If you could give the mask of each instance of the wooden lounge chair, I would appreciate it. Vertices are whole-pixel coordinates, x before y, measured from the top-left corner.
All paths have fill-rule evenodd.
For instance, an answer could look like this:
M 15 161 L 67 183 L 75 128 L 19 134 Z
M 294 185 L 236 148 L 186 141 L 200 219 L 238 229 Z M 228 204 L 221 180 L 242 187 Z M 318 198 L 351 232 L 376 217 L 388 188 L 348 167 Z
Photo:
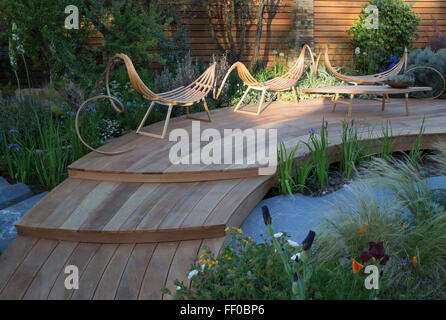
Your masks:
M 295 63 L 285 75 L 263 82 L 258 82 L 251 74 L 247 68 L 243 63 L 239 62 L 234 63 L 228 70 L 223 80 L 216 97 L 218 98 L 230 73 L 236 68 L 239 77 L 247 87 L 247 88 L 239 102 L 234 110 L 234 112 L 249 114 L 258 115 L 263 111 L 262 106 L 266 91 L 276 91 L 278 94 L 278 100 L 280 100 L 280 92 L 284 91 L 291 90 L 296 104 L 298 103 L 297 95 L 295 90 L 295 86 L 297 82 L 301 77 L 305 68 L 305 54 L 307 49 L 309 51 L 314 69 L 315 74 L 317 74 L 317 64 L 319 59 L 318 57 L 316 64 L 311 49 L 308 45 L 304 45 L 299 57 Z M 239 109 L 243 101 L 251 89 L 263 91 L 261 97 L 258 107 L 257 112 L 252 112 Z
M 215 89 L 216 83 L 216 63 L 212 64 L 209 68 L 192 83 L 185 87 L 180 87 L 170 91 L 156 94 L 151 91 L 142 81 L 136 71 L 130 58 L 124 54 L 117 54 L 109 60 L 106 71 L 106 85 L 107 95 L 96 96 L 86 100 L 78 109 L 75 120 L 75 125 L 77 134 L 80 140 L 86 147 L 95 152 L 105 155 L 118 155 L 130 151 L 131 149 L 115 152 L 104 152 L 96 150 L 87 144 L 81 137 L 78 127 L 78 118 L 80 112 L 86 104 L 94 100 L 105 98 L 109 100 L 115 110 L 120 113 L 124 111 L 124 106 L 121 101 L 111 96 L 109 85 L 109 77 L 111 66 L 114 60 L 119 59 L 124 61 L 132 87 L 146 99 L 152 101 L 144 117 L 136 131 L 136 134 L 163 139 L 166 134 L 173 106 L 186 107 L 186 118 L 202 121 L 211 122 L 211 119 L 207 104 L 205 99 L 211 89 Z M 168 110 L 164 126 L 161 134 L 156 134 L 142 131 L 143 126 L 151 112 L 155 104 L 168 106 Z M 189 115 L 189 106 L 201 101 L 204 103 L 204 108 L 207 114 L 207 119 L 197 118 Z M 119 104 L 120 108 L 117 107 L 115 103 Z
M 406 47 L 403 56 L 397 64 L 388 70 L 384 72 L 376 74 L 371 75 L 359 76 L 355 76 L 343 75 L 337 72 L 333 67 L 330 62 L 328 52 L 328 44 L 325 50 L 325 57 L 324 61 L 325 65 L 329 71 L 333 73 L 336 77 L 344 82 L 348 82 L 357 85 L 373 85 L 377 83 L 384 82 L 391 76 L 399 74 L 404 66 L 404 73 L 408 72 L 407 71 L 407 63 L 408 53 Z M 333 99 L 333 112 L 336 108 L 336 105 L 339 101 L 339 93 L 336 93 Z M 385 99 L 391 100 L 387 94 L 383 94 L 383 111 L 384 109 Z M 350 94 L 350 100 L 349 105 L 351 106 L 354 94 Z M 406 101 L 409 95 L 406 94 Z
M 370 85 L 385 81 L 391 76 L 399 74 L 404 66 L 404 74 L 407 70 L 407 58 L 408 56 L 407 49 L 406 47 L 402 58 L 395 66 L 388 70 L 384 72 L 376 74 L 371 75 L 359 76 L 353 76 L 343 75 L 337 72 L 332 66 L 329 59 L 328 50 L 328 46 L 326 46 L 325 55 L 325 65 L 329 71 L 333 73 L 337 78 L 343 81 L 348 82 L 355 84 Z

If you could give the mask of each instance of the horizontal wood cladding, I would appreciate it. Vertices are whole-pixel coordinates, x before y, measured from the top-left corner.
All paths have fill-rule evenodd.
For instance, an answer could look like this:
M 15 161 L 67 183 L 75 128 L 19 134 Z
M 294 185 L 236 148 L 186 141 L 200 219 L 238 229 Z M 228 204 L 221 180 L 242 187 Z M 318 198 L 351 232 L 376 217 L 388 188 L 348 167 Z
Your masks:
M 342 64 L 351 63 L 353 52 L 350 46 L 349 37 L 346 32 L 353 24 L 361 11 L 361 5 L 369 3 L 369 1 L 356 1 L 358 0 L 346 1 L 316 0 L 314 3 L 314 34 L 316 46 L 322 48 L 329 42 L 331 47 L 330 53 L 336 64 Z M 434 34 L 434 29 L 433 24 L 436 20 L 439 28 L 442 33 L 446 32 L 446 0 L 439 0 L 433 1 L 420 0 L 416 1 L 404 1 L 413 4 L 412 10 L 419 15 L 422 20 L 418 34 L 422 37 L 417 39 L 413 43 L 414 47 L 426 47 L 428 38 Z

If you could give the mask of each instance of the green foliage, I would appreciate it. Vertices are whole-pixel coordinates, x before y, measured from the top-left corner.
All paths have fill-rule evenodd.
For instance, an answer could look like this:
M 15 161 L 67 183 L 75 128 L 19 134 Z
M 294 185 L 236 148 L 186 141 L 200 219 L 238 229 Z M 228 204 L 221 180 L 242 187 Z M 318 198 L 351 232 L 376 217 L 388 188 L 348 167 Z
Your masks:
M 362 145 L 361 145 L 357 127 L 353 119 L 350 122 L 345 119 L 342 122 L 342 142 L 341 147 L 342 151 L 341 160 L 341 166 L 345 176 L 348 180 L 351 178 L 353 171 L 363 158 L 365 151 Z
M 298 192 L 303 193 L 307 185 L 307 181 L 313 169 L 313 165 L 311 157 L 312 156 L 305 152 L 298 155 L 300 156 L 299 161 L 295 162 L 294 184 Z
M 366 4 L 359 16 L 359 18 L 347 32 L 351 37 L 351 44 L 353 48 L 358 48 L 354 58 L 356 66 L 361 73 L 369 74 L 378 72 L 379 68 L 393 56 L 401 57 L 404 51 L 404 47 L 410 47 L 416 36 L 421 19 L 411 10 L 412 4 L 408 4 L 401 0 L 371 0 L 370 5 L 376 6 L 379 11 L 379 25 L 378 29 L 367 29 L 366 24 L 369 14 L 365 13 Z
M 424 49 L 417 49 L 410 52 L 408 56 L 408 69 L 418 66 L 425 66 L 432 67 L 439 71 L 446 78 L 446 65 L 444 61 L 446 61 L 446 48 L 434 52 L 428 47 Z M 416 85 L 421 86 L 430 86 L 433 88 L 433 92 L 439 93 L 439 90 L 443 90 L 443 82 L 437 73 L 427 69 L 417 69 L 408 73 L 414 76 L 416 81 Z M 430 93 L 417 93 L 416 97 L 428 97 L 432 96 L 432 92 Z M 446 92 L 444 92 L 441 98 L 446 98 Z
M 308 149 L 314 164 L 314 176 L 316 180 L 317 185 L 320 191 L 324 190 L 328 182 L 328 176 L 331 159 L 328 153 L 328 122 L 323 119 L 322 122 L 320 133 L 318 136 L 315 128 L 310 128 L 310 134 L 309 141 L 304 143 Z
M 281 258 L 277 255 L 272 241 L 266 240 L 262 243 L 256 243 L 249 238 L 233 232 L 234 248 L 227 246 L 220 253 L 218 259 L 208 250 L 200 254 L 191 265 L 191 270 L 198 270 L 197 275 L 193 276 L 190 289 L 185 283 L 176 281 L 175 283 L 179 288 L 172 294 L 177 299 L 192 299 L 231 300 L 235 299 L 252 300 L 264 299 L 268 300 L 287 299 L 291 298 L 291 289 L 289 276 L 284 272 Z M 286 243 L 286 236 L 278 239 L 280 246 L 290 248 L 286 253 L 291 258 L 291 248 Z
M 277 187 L 278 185 L 278 190 L 280 194 L 290 194 L 293 198 L 293 185 L 294 183 L 293 178 L 293 174 L 294 156 L 297 150 L 298 146 L 297 144 L 289 154 L 288 153 L 283 142 L 280 142 L 280 149 L 278 153 L 279 173 L 278 182 Z
M 393 147 L 394 143 L 392 138 L 393 136 L 393 132 L 390 120 L 386 121 L 386 126 L 381 128 L 382 133 L 381 137 L 379 141 L 380 150 L 379 153 L 379 157 L 383 159 L 389 159 L 392 157 L 393 151 Z
M 162 61 L 160 54 L 154 52 L 161 38 L 165 37 L 165 30 L 172 20 L 161 15 L 156 1 L 151 2 L 148 6 L 144 6 L 138 1 L 115 0 L 111 1 L 103 0 L 98 1 L 34 0 L 15 1 L 7 0 L 1 2 L 0 9 L 4 17 L 0 22 L 0 30 L 4 30 L 0 36 L 11 37 L 12 33 L 11 26 L 13 22 L 18 26 L 15 32 L 23 45 L 26 56 L 32 61 L 34 65 L 41 66 L 52 78 L 59 91 L 69 104 L 75 104 L 80 103 L 78 99 L 92 90 L 100 79 L 104 69 L 104 65 L 112 55 L 123 52 L 131 57 L 136 66 L 147 66 L 150 61 Z M 64 10 L 67 5 L 73 5 L 78 6 L 80 29 L 69 29 L 63 28 L 66 15 Z M 99 32 L 104 38 L 105 46 L 92 48 L 87 45 L 90 36 L 98 36 Z

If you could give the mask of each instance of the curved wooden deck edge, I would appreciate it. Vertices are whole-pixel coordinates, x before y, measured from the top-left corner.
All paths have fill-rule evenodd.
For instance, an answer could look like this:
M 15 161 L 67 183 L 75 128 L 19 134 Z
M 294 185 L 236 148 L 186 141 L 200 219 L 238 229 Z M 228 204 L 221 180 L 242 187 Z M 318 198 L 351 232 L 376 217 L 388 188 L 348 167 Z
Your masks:
M 253 167 L 251 168 L 220 170 L 202 172 L 198 171 L 170 172 L 163 173 L 143 172 L 129 172 L 107 171 L 91 170 L 68 168 L 68 173 L 69 177 L 73 178 L 99 181 L 122 182 L 156 183 L 168 183 L 191 182 L 196 182 L 213 181 L 257 177 L 259 177 L 259 167 Z
M 98 181 L 119 182 L 154 183 L 169 183 L 194 182 L 215 181 L 246 178 L 259 177 L 259 171 L 260 167 L 221 170 L 210 170 L 203 172 L 193 171 L 157 173 L 149 172 L 127 172 L 91 170 L 68 168 L 69 177 L 73 178 Z M 418 134 L 408 134 L 390 137 L 394 144 L 394 151 L 405 151 L 410 150 Z M 432 148 L 437 141 L 442 139 L 446 140 L 446 133 L 425 133 L 422 138 L 425 149 Z M 336 154 L 341 145 L 341 141 L 335 141 L 329 148 L 328 152 L 334 156 L 335 161 L 339 160 Z M 371 150 L 376 152 L 378 147 L 375 143 L 383 139 L 380 137 L 372 139 L 367 138 L 360 141 L 364 144 L 372 142 Z M 297 151 L 295 159 L 299 158 Z
M 117 243 L 121 244 L 132 243 L 150 243 L 180 241 L 195 240 L 216 238 L 225 236 L 225 231 L 226 225 L 220 225 L 197 227 L 177 229 L 153 230 L 112 231 L 78 230 L 60 229 L 33 227 L 16 225 L 18 235 L 36 237 L 52 240 L 69 241 L 79 241 L 91 243 Z

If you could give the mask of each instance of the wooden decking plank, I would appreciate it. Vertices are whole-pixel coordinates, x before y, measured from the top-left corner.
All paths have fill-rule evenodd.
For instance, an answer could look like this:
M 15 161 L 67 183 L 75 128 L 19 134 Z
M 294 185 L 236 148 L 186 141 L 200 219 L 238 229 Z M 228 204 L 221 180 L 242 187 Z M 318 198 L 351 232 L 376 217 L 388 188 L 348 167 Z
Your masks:
M 270 178 L 269 176 L 264 176 L 266 177 L 261 177 L 248 179 L 244 179 L 241 183 L 234 187 L 219 203 L 214 209 L 211 214 L 207 217 L 203 224 L 207 226 L 213 225 L 226 224 L 232 214 L 244 200 L 248 197 L 250 192 L 254 191 L 261 186 L 264 182 Z M 226 213 L 230 213 L 229 215 Z
M 177 287 L 174 283 L 175 280 L 184 281 L 182 282 L 187 283 L 187 275 L 191 264 L 195 258 L 198 253 L 198 251 L 202 244 L 202 240 L 194 240 L 190 241 L 182 241 L 179 245 L 172 262 L 167 279 L 165 286 L 173 295 Z M 167 294 L 163 294 L 161 299 L 171 300 L 172 296 Z
M 22 299 L 33 279 L 52 252 L 57 245 L 59 241 L 52 240 L 40 239 L 19 266 L 11 277 L 0 295 L 0 300 L 7 299 L 5 300 L 16 299 Z
M 98 300 L 113 300 L 116 294 L 122 276 L 125 268 L 129 260 L 129 258 L 136 244 L 121 244 L 116 250 L 114 254 L 106 268 L 96 289 L 94 294 L 93 299 Z
M 46 219 L 40 221 L 38 226 L 51 227 L 59 227 L 65 223 L 68 218 L 76 209 L 79 205 L 92 190 L 101 183 L 98 181 L 82 181 L 82 183 L 69 195 L 65 198 L 59 196 L 59 205 L 48 215 Z M 32 212 L 29 214 L 33 214 Z
M 203 182 L 196 185 L 189 191 L 187 195 L 182 198 L 169 212 L 158 226 L 158 230 L 169 229 L 175 229 L 180 227 L 183 221 L 191 212 L 201 199 L 214 187 L 219 183 L 216 182 Z
M 158 244 L 154 252 L 146 271 L 139 293 L 138 299 L 143 300 L 158 300 L 163 296 L 161 291 L 165 286 L 168 273 L 174 256 L 180 242 L 165 242 Z
M 39 299 L 39 300 L 46 299 L 55 282 L 56 281 L 60 270 L 64 269 L 64 265 L 78 244 L 75 242 L 67 242 L 63 241 L 58 243 L 58 244 L 38 273 L 37 273 L 23 298 L 26 300 L 30 299 L 34 300 Z
M 14 240 L 9 246 L 5 252 L 0 255 L 0 263 L 1 267 L 0 276 L 0 294 L 8 282 L 8 281 L 15 271 L 26 257 L 32 249 L 34 245 L 38 242 L 38 238 L 32 237 L 21 236 Z
M 149 197 L 151 193 L 155 191 L 159 186 L 158 184 L 143 184 L 139 189 L 134 192 L 118 211 L 107 223 L 102 230 L 107 231 L 115 230 L 119 230 L 121 227 L 134 211 Z
M 138 206 L 138 208 L 131 213 L 123 224 L 121 225 L 120 230 L 135 230 L 136 228 L 149 210 L 158 203 L 159 199 L 161 199 L 167 194 L 171 193 L 171 185 L 165 184 L 160 184 L 159 187 L 149 194 L 147 198 Z
M 87 195 L 66 220 L 60 227 L 63 229 L 67 229 L 78 230 L 79 228 L 89 216 L 90 213 L 104 201 L 108 198 L 119 185 L 119 183 L 102 182 L 98 185 Z
M 193 209 L 189 215 L 185 218 L 181 225 L 181 228 L 194 227 L 203 225 L 209 215 L 223 198 L 236 186 L 242 181 L 240 180 L 226 180 L 221 182 L 210 190 L 198 203 Z M 227 215 L 229 213 L 222 213 L 223 215 Z
M 57 278 L 52 287 L 48 295 L 47 299 L 52 300 L 69 300 L 72 296 L 75 291 L 74 289 L 67 290 L 64 283 L 67 276 L 64 271 L 66 266 L 73 265 L 77 267 L 79 272 L 79 278 L 80 280 L 86 268 L 94 256 L 96 252 L 101 246 L 100 244 L 88 243 L 78 243 L 76 247 L 71 255 L 59 272 Z
M 156 230 L 158 226 L 165 217 L 181 198 L 191 189 L 197 184 L 195 183 L 180 183 L 182 184 L 172 185 L 171 187 L 172 191 L 164 195 L 145 215 L 139 224 L 137 225 L 136 230 Z
M 118 213 L 120 209 L 124 204 L 138 189 L 142 184 L 138 183 L 122 183 L 117 186 L 108 197 L 104 199 L 102 203 L 97 207 L 89 214 L 87 219 L 83 222 L 79 229 L 82 230 L 99 230 L 103 229 L 112 218 Z
M 149 243 L 145 244 L 136 244 L 130 256 L 127 264 L 121 278 L 116 294 L 115 299 L 124 300 L 136 300 L 138 297 L 146 269 L 149 264 L 150 260 L 155 249 L 157 245 L 156 243 Z
M 53 189 L 51 193 L 48 194 L 29 210 L 28 213 L 21 218 L 18 223 L 24 225 L 38 225 L 48 217 L 60 204 L 61 199 L 65 199 L 67 197 L 78 187 L 82 180 L 78 179 L 67 178 L 60 184 Z
M 79 280 L 79 289 L 75 290 L 71 298 L 75 300 L 91 300 L 99 283 L 102 276 L 108 265 L 118 246 L 119 245 L 113 244 L 103 244 L 96 252 L 94 256 L 93 256 Z

